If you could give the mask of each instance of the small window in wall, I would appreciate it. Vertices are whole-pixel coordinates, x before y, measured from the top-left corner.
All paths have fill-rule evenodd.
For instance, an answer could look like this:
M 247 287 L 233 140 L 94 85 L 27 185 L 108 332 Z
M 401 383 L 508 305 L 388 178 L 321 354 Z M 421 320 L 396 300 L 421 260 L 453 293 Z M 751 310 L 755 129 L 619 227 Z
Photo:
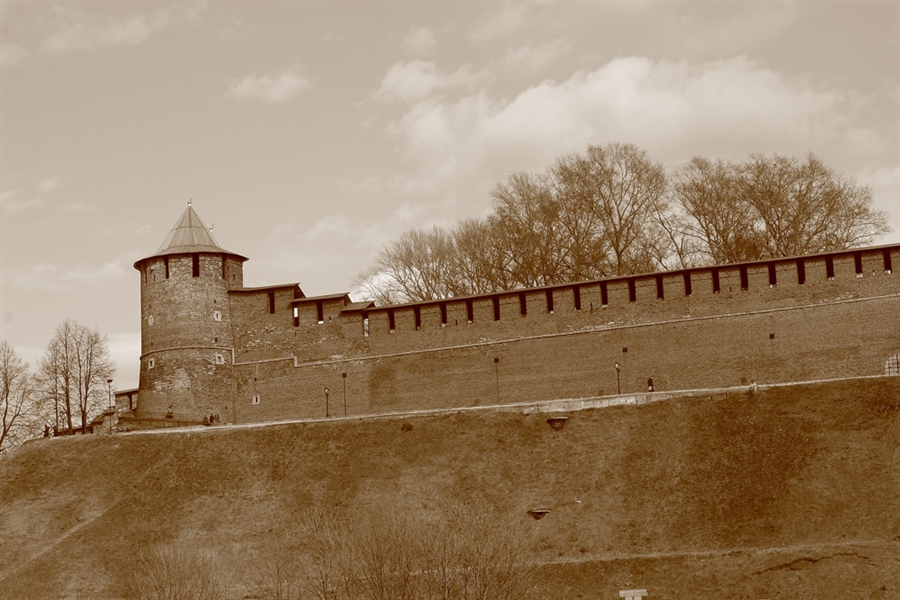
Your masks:
M 520 309 L 520 313 L 523 317 L 527 315 L 527 298 L 525 292 L 520 292 L 518 295 L 519 299 Z
M 601 293 L 601 302 L 602 306 L 608 306 L 609 302 L 608 301 L 608 289 L 606 281 L 600 283 Z
M 777 272 L 775 263 L 768 263 L 768 275 L 769 283 L 770 287 L 774 287 L 777 283 Z
M 274 292 L 269 291 L 271 292 L 268 292 L 269 310 L 270 315 L 275 313 L 275 296 Z
M 690 271 L 686 271 L 683 275 L 684 281 L 684 286 L 685 296 L 692 296 L 692 288 L 691 275 Z
M 713 293 L 716 294 L 720 293 L 720 287 L 719 270 L 714 267 L 711 271 L 711 277 L 712 281 Z
M 470 325 L 474 320 L 474 314 L 473 303 L 471 299 L 466 300 L 467 321 Z
M 581 301 L 580 286 L 573 286 L 574 306 L 575 310 L 581 310 Z
M 322 299 L 316 302 L 317 316 L 317 324 L 324 324 L 324 308 Z
M 887 359 L 884 366 L 885 370 L 885 375 L 891 375 L 896 376 L 900 375 L 900 354 L 895 354 Z
M 225 364 L 224 357 L 221 353 L 216 353 L 215 358 L 215 363 L 220 365 Z
M 260 395 L 254 395 L 252 398 L 252 404 L 255 405 L 259 405 L 260 403 Z
M 655 279 L 656 279 L 657 298 L 660 300 L 664 300 L 664 286 L 663 279 L 661 275 L 657 275 Z
M 414 307 L 415 330 L 420 330 L 421 326 L 421 311 L 419 306 Z
M 165 279 L 169 279 L 170 274 L 169 267 L 169 258 L 168 256 L 164 257 Z
M 227 260 L 225 256 L 222 256 L 222 259 L 221 264 L 222 270 L 221 275 L 223 280 L 227 280 Z
M 152 369 L 155 368 L 155 358 L 152 358 L 152 357 L 148 359 L 148 369 Z
M 364 337 L 368 337 L 370 333 L 369 328 L 369 318 L 367 313 L 363 313 L 362 318 L 363 329 L 363 333 Z
M 635 280 L 632 278 L 627 280 L 628 285 L 629 297 L 629 302 L 636 302 L 636 289 Z
M 447 314 L 447 308 L 446 303 L 441 302 L 439 306 L 440 306 L 441 321 L 442 328 L 446 326 L 448 321 Z
M 200 258 L 199 254 L 195 253 L 192 256 L 192 277 L 200 277 Z
M 500 320 L 500 300 L 499 296 L 493 296 L 492 300 L 493 306 L 493 314 L 495 322 Z
M 550 289 L 546 291 L 547 313 L 552 315 L 554 312 L 554 296 L 553 291 L 554 290 Z
M 154 319 L 153 315 L 149 315 L 148 318 L 148 325 L 151 326 L 154 324 Z
M 395 314 L 394 309 L 388 309 L 388 313 L 389 327 L 390 333 L 395 333 Z
M 220 321 L 222 320 L 222 316 L 220 311 L 214 311 L 213 314 L 214 321 Z
M 805 284 L 806 275 L 805 270 L 805 260 L 801 258 L 796 260 L 796 265 L 798 280 L 798 284 L 801 285 Z
M 293 326 L 295 327 L 299 327 L 300 322 L 299 321 L 299 307 L 295 306 L 293 308 Z
M 828 255 L 825 259 L 826 263 L 826 275 L 828 280 L 833 280 L 835 276 L 833 257 Z
M 892 273 L 892 261 L 890 249 L 883 249 L 883 259 L 884 269 L 885 273 L 890 274 Z
M 747 291 L 749 287 L 748 271 L 746 266 L 740 266 L 739 269 L 741 289 L 744 291 Z

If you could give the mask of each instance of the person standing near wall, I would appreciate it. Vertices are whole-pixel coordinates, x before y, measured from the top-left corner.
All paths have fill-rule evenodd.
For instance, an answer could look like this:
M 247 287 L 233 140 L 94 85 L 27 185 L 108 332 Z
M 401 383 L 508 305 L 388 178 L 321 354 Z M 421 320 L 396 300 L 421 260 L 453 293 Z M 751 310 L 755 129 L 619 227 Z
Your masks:
M 647 385 L 648 383 L 648 392 L 653 392 L 654 390 L 653 378 L 651 376 L 648 380 Z

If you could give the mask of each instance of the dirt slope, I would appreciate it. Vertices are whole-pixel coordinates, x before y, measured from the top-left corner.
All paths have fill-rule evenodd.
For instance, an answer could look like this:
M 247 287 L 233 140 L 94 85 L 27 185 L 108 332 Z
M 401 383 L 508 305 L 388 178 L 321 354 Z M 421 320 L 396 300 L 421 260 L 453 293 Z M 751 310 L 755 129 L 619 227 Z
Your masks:
M 0 598 L 117 598 L 138 550 L 150 542 L 182 541 L 213 550 L 236 599 L 249 594 L 268 540 L 314 507 L 329 507 L 349 519 L 363 518 L 373 507 L 430 508 L 448 500 L 475 501 L 514 515 L 536 557 L 540 596 L 547 598 L 618 598 L 619 588 L 648 587 L 652 598 L 900 598 L 900 377 L 769 389 L 755 397 L 741 393 L 569 413 L 566 428 L 556 432 L 546 424 L 547 414 L 475 413 L 386 420 L 279 425 L 253 429 L 214 428 L 159 435 L 133 434 L 54 439 L 31 442 L 0 462 Z M 539 506 L 551 511 L 542 521 L 531 520 L 526 511 Z

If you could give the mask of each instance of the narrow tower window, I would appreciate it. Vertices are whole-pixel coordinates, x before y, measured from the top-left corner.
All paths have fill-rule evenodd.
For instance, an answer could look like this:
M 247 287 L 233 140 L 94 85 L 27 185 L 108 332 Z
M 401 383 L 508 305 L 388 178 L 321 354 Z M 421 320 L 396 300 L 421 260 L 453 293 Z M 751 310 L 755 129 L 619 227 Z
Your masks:
M 739 270 L 740 276 L 740 280 L 741 288 L 744 292 L 749 289 L 748 271 L 746 266 L 740 266 Z
M 887 274 L 892 274 L 892 265 L 891 254 L 890 249 L 883 249 L 883 257 L 884 269 Z
M 635 280 L 632 278 L 627 280 L 628 285 L 629 297 L 629 302 L 636 302 L 636 289 Z
M 713 288 L 713 293 L 716 294 L 720 293 L 720 285 L 719 272 L 717 268 L 713 268 L 711 271 L 712 284 Z
M 300 322 L 299 321 L 299 307 L 295 306 L 293 308 L 293 326 L 295 327 L 299 327 Z
M 691 296 L 692 292 L 692 288 L 691 275 L 690 270 L 683 273 L 684 283 L 685 296 Z
M 448 321 L 447 320 L 447 307 L 445 302 L 440 303 L 441 322 L 442 326 L 446 326 Z
M 421 327 L 421 311 L 419 306 L 415 306 L 414 309 L 415 329 L 418 331 Z
M 471 299 L 466 300 L 467 321 L 470 325 L 474 320 L 474 314 L 473 303 Z
M 519 296 L 520 309 L 520 313 L 523 317 L 527 315 L 527 298 L 525 292 L 521 292 L 517 295 Z
M 274 292 L 270 291 L 268 293 L 269 313 L 274 315 L 275 311 L 275 296 Z
M 777 283 L 777 272 L 775 263 L 768 263 L 768 273 L 769 285 L 774 287 Z
M 322 299 L 316 302 L 317 316 L 317 324 L 324 324 L 324 308 Z
M 829 280 L 833 280 L 835 276 L 834 265 L 832 256 L 828 256 L 825 258 L 826 264 L 826 275 Z
M 200 277 L 200 262 L 199 258 L 200 258 L 198 253 L 194 253 L 192 256 L 192 277 Z
M 167 255 L 165 258 L 164 256 L 165 277 L 167 279 L 169 279 L 170 274 L 169 267 L 169 258 Z
M 493 314 L 495 322 L 500 320 L 500 300 L 499 296 L 495 296 L 492 298 L 493 306 Z
M 805 284 L 806 275 L 805 272 L 805 262 L 803 258 L 801 258 L 796 261 L 797 276 L 798 278 L 798 284 L 802 285 Z
M 602 306 L 608 306 L 608 291 L 607 284 L 605 281 L 600 283 L 601 293 L 601 302 Z
M 389 327 L 390 333 L 395 333 L 395 314 L 394 309 L 388 309 L 388 313 Z
M 664 300 L 664 284 L 662 275 L 657 275 L 655 279 L 656 279 L 657 298 L 660 300 Z
M 854 260 L 856 277 L 859 278 L 863 277 L 862 257 L 860 252 L 854 252 Z
M 575 310 L 581 310 L 581 301 L 580 286 L 573 286 L 572 291 L 573 289 L 574 305 Z

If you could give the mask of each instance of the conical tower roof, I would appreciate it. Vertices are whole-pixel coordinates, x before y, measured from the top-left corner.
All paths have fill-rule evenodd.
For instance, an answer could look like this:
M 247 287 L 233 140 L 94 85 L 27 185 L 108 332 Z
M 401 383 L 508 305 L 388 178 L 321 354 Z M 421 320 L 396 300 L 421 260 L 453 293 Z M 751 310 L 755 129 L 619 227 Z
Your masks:
M 156 252 L 147 258 L 177 254 L 206 253 L 229 254 L 237 257 L 243 260 L 247 260 L 247 258 L 222 248 L 202 221 L 190 203 L 178 221 L 169 233 L 162 244 Z M 136 269 L 145 258 L 135 264 Z

